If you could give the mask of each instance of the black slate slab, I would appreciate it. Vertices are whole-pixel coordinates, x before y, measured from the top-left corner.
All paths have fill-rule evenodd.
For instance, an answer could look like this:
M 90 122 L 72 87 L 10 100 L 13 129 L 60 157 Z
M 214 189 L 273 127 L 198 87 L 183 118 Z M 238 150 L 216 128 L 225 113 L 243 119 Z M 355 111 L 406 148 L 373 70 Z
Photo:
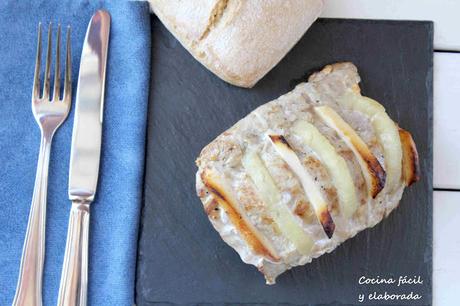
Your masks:
M 136 295 L 138 305 L 165 305 L 176 304 L 199 305 L 235 305 L 239 304 L 264 305 L 321 305 L 371 304 L 392 305 L 431 305 L 432 239 L 432 48 L 433 26 L 431 22 L 406 22 L 324 19 L 318 21 L 280 63 L 252 89 L 242 89 L 226 84 L 196 62 L 155 17 L 153 23 L 152 70 L 144 201 L 138 258 Z M 311 73 L 331 62 L 350 61 L 355 63 L 363 80 L 361 84 L 363 93 L 382 102 L 393 119 L 412 133 L 418 147 L 423 179 L 405 192 L 399 208 L 380 224 L 359 234 L 329 254 L 324 255 L 307 266 L 295 268 L 279 277 L 275 286 L 265 286 L 263 277 L 254 267 L 244 264 L 235 252 L 222 241 L 209 222 L 195 193 L 195 158 L 206 144 L 256 107 L 289 91 Z M 419 276 L 424 284 L 404 285 L 359 285 L 360 276 L 383 279 Z M 421 299 L 403 300 L 369 300 L 368 294 L 386 292 L 390 294 L 419 294 Z M 365 294 L 364 302 L 359 303 L 359 294 Z

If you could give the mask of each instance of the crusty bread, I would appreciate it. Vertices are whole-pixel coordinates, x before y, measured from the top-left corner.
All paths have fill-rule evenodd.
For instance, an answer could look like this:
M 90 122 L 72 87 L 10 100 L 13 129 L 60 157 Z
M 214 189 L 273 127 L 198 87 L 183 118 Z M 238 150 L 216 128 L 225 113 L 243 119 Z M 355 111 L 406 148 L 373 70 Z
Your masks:
M 197 60 L 222 79 L 234 85 L 245 87 L 251 87 L 278 63 L 302 36 L 319 15 L 323 6 L 323 0 L 190 0 L 186 1 L 174 0 L 149 0 L 153 11 L 163 23 L 176 37 L 181 43 Z
M 396 208 L 406 187 L 419 179 L 417 150 L 410 134 L 392 121 L 381 104 L 360 94 L 360 78 L 353 63 L 335 63 L 312 75 L 307 82 L 301 83 L 292 91 L 256 109 L 220 135 L 203 149 L 197 160 L 198 171 L 196 177 L 197 191 L 211 222 L 224 241 L 236 250 L 244 262 L 254 265 L 263 273 L 268 283 L 273 284 L 277 276 L 291 267 L 308 263 L 313 259 L 333 250 L 340 244 L 365 229 L 375 225 Z

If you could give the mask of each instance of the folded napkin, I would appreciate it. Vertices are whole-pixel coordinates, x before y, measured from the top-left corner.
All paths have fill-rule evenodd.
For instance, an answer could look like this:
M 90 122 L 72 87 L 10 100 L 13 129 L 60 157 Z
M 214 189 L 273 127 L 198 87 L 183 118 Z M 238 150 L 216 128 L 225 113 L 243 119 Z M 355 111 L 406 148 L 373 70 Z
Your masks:
M 105 100 L 102 153 L 99 183 L 95 202 L 91 205 L 88 305 L 132 305 L 134 301 L 136 254 L 139 216 L 141 204 L 150 63 L 150 21 L 147 3 L 116 0 L 110 2 L 71 0 L 24 1 L 2 0 L 0 4 L 0 222 L 0 305 L 11 305 L 14 296 L 33 189 L 39 147 L 40 133 L 31 110 L 31 98 L 38 22 L 44 23 L 44 39 L 47 31 L 47 23 L 52 20 L 55 33 L 59 21 L 62 25 L 65 39 L 65 26 L 71 25 L 73 78 L 74 98 L 76 93 L 78 71 L 82 46 L 88 22 L 96 9 L 103 8 L 108 10 L 112 17 Z M 55 135 L 51 153 L 47 210 L 46 253 L 43 297 L 45 306 L 56 304 L 66 240 L 70 203 L 67 196 L 68 173 L 75 100 L 73 99 L 71 113 Z

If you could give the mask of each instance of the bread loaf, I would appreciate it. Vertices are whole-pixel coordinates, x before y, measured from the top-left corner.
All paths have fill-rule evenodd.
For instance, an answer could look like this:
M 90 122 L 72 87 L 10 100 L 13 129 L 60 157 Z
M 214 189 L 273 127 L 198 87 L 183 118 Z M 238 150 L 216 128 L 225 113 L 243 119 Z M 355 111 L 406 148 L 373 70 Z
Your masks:
M 323 6 L 323 0 L 190 0 L 186 1 L 174 0 L 149 0 L 152 10 L 169 30 L 194 57 L 220 78 L 234 85 L 245 87 L 251 87 L 278 63 L 302 36 L 319 15 Z

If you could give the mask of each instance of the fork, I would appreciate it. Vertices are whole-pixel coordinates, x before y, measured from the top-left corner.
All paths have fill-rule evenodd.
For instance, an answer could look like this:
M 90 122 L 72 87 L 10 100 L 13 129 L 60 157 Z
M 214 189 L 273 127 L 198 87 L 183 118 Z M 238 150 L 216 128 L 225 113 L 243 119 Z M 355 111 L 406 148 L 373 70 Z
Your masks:
M 19 276 L 13 306 L 31 306 L 42 305 L 42 278 L 45 250 L 45 232 L 47 191 L 49 160 L 52 140 L 54 133 L 66 118 L 69 112 L 71 99 L 71 72 L 70 25 L 67 29 L 66 40 L 66 56 L 63 97 L 60 100 L 60 45 L 61 27 L 59 23 L 56 41 L 56 54 L 53 96 L 51 100 L 50 93 L 51 37 L 52 24 L 49 24 L 48 32 L 46 62 L 42 97 L 40 94 L 40 73 L 41 51 L 41 23 L 38 25 L 38 38 L 32 97 L 32 110 L 34 117 L 40 128 L 41 138 L 34 189 L 26 234 L 22 254 Z

